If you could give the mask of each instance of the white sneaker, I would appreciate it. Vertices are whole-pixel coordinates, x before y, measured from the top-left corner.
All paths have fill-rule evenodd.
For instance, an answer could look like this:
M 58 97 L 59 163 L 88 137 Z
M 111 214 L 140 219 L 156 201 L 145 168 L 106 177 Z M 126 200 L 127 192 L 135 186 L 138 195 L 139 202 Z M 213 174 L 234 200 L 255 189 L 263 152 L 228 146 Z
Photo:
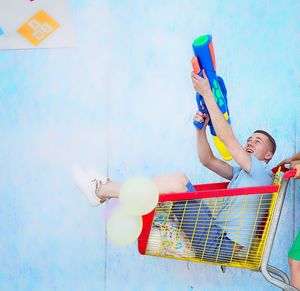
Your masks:
M 111 180 L 105 176 L 100 174 L 93 166 L 88 166 L 87 169 L 87 173 L 91 179 L 92 180 L 97 180 L 103 184 L 105 184 Z
M 110 180 L 109 179 L 96 175 L 96 176 L 93 174 L 98 174 L 93 169 L 89 169 L 89 173 L 85 173 L 80 167 L 76 166 L 72 167 L 72 171 L 73 179 L 75 184 L 79 189 L 86 197 L 89 201 L 90 205 L 95 207 L 100 205 L 100 203 L 103 203 L 106 199 L 105 200 L 98 198 L 95 192 L 97 185 L 106 183 Z

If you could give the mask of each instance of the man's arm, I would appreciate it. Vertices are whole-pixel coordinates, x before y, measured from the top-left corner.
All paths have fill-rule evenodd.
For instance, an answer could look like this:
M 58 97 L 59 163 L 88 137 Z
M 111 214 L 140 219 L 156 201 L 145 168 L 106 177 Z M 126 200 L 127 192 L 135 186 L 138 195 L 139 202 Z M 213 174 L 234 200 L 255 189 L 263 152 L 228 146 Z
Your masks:
M 231 179 L 233 173 L 232 166 L 225 162 L 219 159 L 214 156 L 207 139 L 206 132 L 206 128 L 209 121 L 209 117 L 197 110 L 195 117 L 194 115 L 194 119 L 201 123 L 204 122 L 202 129 L 196 129 L 197 141 L 197 150 L 199 159 L 202 164 L 206 167 L 222 177 L 227 179 Z
M 192 74 L 192 80 L 194 88 L 197 92 L 203 96 L 205 103 L 210 114 L 210 117 L 214 127 L 216 133 L 219 138 L 225 145 L 227 149 L 232 156 L 235 161 L 244 169 L 249 173 L 251 169 L 251 165 L 250 156 L 239 143 L 234 134 L 231 127 L 225 119 L 221 112 L 216 103 L 210 87 L 209 82 L 207 78 L 204 69 L 203 73 L 204 79 L 193 73 Z
M 291 162 L 298 160 L 300 160 L 300 152 L 296 154 L 295 155 L 288 159 L 286 159 L 280 162 L 277 166 L 281 166 L 285 164 L 291 164 Z
M 300 152 L 296 154 L 291 158 L 293 160 L 291 161 L 300 160 Z

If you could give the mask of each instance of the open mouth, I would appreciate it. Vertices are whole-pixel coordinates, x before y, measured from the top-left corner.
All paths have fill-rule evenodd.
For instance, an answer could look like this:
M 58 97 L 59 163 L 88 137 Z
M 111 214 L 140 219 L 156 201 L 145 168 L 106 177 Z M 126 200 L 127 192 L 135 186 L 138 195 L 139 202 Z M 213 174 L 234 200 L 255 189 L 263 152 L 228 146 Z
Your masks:
M 248 149 L 245 150 L 249 153 L 253 153 L 253 150 L 248 148 Z

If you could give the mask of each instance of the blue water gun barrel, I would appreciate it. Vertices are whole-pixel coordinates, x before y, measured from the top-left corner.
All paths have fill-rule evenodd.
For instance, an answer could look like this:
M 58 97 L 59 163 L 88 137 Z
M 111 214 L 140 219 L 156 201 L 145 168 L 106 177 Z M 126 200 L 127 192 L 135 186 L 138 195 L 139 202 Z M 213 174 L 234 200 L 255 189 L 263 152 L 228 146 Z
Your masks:
M 196 73 L 203 78 L 202 69 L 204 69 L 210 84 L 210 86 L 216 102 L 225 119 L 226 119 L 229 124 L 231 124 L 228 107 L 227 96 L 227 91 L 223 79 L 216 74 L 216 68 L 215 57 L 211 35 L 203 35 L 194 40 L 193 45 L 193 49 L 195 57 L 192 61 L 193 66 L 195 72 L 195 62 L 198 62 L 199 67 Z M 210 131 L 213 137 L 216 146 L 222 156 L 226 160 L 231 160 L 231 156 L 228 152 L 225 146 L 218 138 L 211 122 L 209 122 Z M 203 113 L 209 114 L 206 107 L 203 97 L 198 93 L 196 93 L 196 99 L 199 111 Z M 202 129 L 204 123 L 201 123 L 197 121 L 194 121 L 194 124 L 197 128 Z

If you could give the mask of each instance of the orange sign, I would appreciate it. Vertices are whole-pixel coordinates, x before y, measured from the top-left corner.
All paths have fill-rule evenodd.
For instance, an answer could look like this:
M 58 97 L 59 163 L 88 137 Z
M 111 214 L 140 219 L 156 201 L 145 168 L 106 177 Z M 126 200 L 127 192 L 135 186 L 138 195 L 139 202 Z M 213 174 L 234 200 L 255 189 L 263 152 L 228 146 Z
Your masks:
M 37 46 L 59 27 L 60 25 L 43 10 L 41 10 L 38 12 L 28 20 L 25 24 L 20 27 L 17 31 L 20 34 L 27 40 L 35 46 Z

